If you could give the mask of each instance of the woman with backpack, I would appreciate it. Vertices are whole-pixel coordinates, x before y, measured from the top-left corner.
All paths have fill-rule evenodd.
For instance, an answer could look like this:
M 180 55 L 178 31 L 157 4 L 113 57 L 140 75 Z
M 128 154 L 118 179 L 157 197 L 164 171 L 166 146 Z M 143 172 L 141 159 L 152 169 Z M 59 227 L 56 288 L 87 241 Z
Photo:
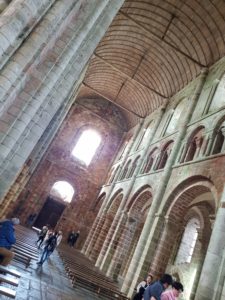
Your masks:
M 58 235 L 56 231 L 54 234 L 53 232 L 53 235 L 49 237 L 49 238 L 46 242 L 42 255 L 40 261 L 36 264 L 41 265 L 48 259 L 48 258 L 53 252 L 55 250 L 57 243 L 57 235 Z

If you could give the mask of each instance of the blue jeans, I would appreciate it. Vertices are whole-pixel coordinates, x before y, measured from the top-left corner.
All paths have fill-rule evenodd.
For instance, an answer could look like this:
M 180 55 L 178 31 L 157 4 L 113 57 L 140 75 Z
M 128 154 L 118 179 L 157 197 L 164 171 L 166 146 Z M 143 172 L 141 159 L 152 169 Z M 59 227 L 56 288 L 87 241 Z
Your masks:
M 43 252 L 39 263 L 42 264 L 48 259 L 52 252 L 53 251 L 50 251 L 46 248 L 48 247 L 45 247 Z

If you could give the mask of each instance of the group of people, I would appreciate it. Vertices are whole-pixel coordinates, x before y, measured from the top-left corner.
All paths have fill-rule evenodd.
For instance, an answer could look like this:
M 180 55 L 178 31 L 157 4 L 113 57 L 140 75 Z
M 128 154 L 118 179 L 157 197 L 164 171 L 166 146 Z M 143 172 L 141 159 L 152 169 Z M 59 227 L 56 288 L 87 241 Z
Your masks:
M 137 292 L 134 297 L 133 300 L 175 300 L 183 291 L 183 286 L 180 282 L 176 281 L 173 281 L 172 276 L 169 274 L 164 274 L 161 278 L 160 280 L 154 281 L 153 280 L 153 276 L 150 274 L 148 274 L 147 278 L 138 284 L 137 288 L 136 289 Z M 170 290 L 168 288 L 171 286 Z
M 39 249 L 40 249 L 43 244 L 43 250 L 40 261 L 36 263 L 40 266 L 47 260 L 54 251 L 57 246 L 59 246 L 60 243 L 62 239 L 62 231 L 55 232 L 51 229 L 50 229 L 48 225 L 45 225 L 41 230 L 39 233 L 39 237 L 35 244 L 37 244 Z

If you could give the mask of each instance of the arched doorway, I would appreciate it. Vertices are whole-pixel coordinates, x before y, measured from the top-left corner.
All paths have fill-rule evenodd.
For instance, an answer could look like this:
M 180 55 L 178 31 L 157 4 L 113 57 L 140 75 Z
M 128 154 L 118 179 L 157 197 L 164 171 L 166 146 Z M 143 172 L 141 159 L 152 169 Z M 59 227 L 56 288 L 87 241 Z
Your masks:
M 68 203 L 72 200 L 74 193 L 74 189 L 71 184 L 65 181 L 58 181 L 53 184 L 53 185 L 47 198 L 34 223 L 34 227 L 41 228 L 48 223 L 51 228 L 55 228 L 55 227 Z

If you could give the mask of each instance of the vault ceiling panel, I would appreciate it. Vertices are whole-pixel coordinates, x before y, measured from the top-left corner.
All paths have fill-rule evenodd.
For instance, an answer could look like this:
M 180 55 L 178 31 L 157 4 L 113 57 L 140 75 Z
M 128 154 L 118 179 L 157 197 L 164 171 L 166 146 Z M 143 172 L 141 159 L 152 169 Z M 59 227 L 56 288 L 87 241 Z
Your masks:
M 199 75 L 201 69 L 205 66 L 209 67 L 225 55 L 225 6 L 223 0 L 150 0 L 126 0 L 96 50 L 93 58 L 90 63 L 84 82 L 102 96 L 113 102 L 126 112 L 130 126 L 134 126 L 138 116 L 145 116 L 161 105 L 166 99 L 171 97 Z M 136 114 L 131 118 L 133 110 Z

